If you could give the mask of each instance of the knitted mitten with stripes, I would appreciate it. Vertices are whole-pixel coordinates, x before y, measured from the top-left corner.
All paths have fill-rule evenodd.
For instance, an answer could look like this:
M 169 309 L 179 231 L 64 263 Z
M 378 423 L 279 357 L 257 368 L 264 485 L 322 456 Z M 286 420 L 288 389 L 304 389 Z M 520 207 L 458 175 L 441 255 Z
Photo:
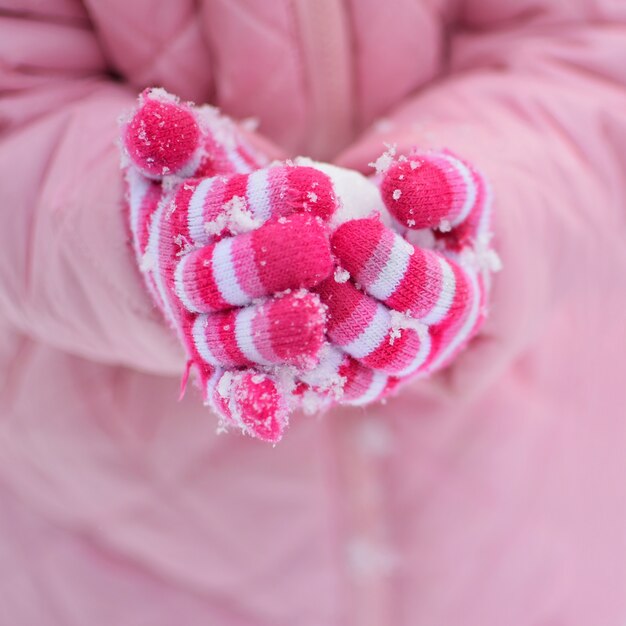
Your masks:
M 208 405 L 219 415 L 221 427 L 235 426 L 251 436 L 278 442 L 293 410 L 317 411 L 336 403 L 361 405 L 383 398 L 405 380 L 430 373 L 447 364 L 477 331 L 485 315 L 489 277 L 497 258 L 489 248 L 489 192 L 482 178 L 465 163 L 449 153 L 418 153 L 396 156 L 392 148 L 375 163 L 377 173 L 369 180 L 356 172 L 304 159 L 271 164 L 248 143 L 234 124 L 211 107 L 193 107 L 158 89 L 144 92 L 132 117 L 123 123 L 122 139 L 130 225 L 137 261 L 154 300 L 180 338 Z

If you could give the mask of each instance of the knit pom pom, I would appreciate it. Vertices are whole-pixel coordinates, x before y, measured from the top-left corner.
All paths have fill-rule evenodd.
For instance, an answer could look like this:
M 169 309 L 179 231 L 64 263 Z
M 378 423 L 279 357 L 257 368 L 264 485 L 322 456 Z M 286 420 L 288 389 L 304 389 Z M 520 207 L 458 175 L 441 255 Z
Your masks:
M 385 172 L 381 186 L 381 191 L 386 207 L 403 226 L 412 229 L 435 228 L 445 232 L 456 226 L 466 218 L 476 202 L 476 185 L 471 172 L 460 160 L 446 153 L 424 153 L 399 158 Z
M 128 153 L 134 165 L 149 177 L 158 177 L 178 172 L 190 162 L 199 143 L 200 130 L 191 109 L 170 97 L 166 98 L 159 97 L 160 90 L 148 90 L 142 94 L 139 108 L 125 128 L 124 141 Z

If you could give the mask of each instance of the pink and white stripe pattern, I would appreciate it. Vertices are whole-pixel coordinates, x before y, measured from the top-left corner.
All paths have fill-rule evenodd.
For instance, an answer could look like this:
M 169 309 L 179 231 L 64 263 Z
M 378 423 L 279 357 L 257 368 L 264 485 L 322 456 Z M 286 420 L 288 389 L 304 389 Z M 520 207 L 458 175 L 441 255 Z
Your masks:
M 169 216 L 176 221 L 185 244 L 192 247 L 206 246 L 217 238 L 253 230 L 269 220 L 283 218 L 295 213 L 303 213 L 326 221 L 336 211 L 337 203 L 332 182 L 327 175 L 312 167 L 277 165 L 272 167 L 245 174 L 186 179 L 181 182 L 168 210 Z
M 319 288 L 320 297 L 329 310 L 327 332 L 330 340 L 348 354 L 368 367 L 401 377 L 412 375 L 420 366 L 428 354 L 429 337 L 415 328 L 403 328 L 395 327 L 393 314 L 387 307 L 361 291 L 350 281 L 339 283 L 332 277 L 322 283 Z
M 344 224 L 332 235 L 332 250 L 341 259 L 343 266 L 365 291 L 391 308 L 421 320 L 428 325 L 446 316 L 452 308 L 464 307 L 469 296 L 466 270 L 437 252 L 415 247 L 395 232 L 384 226 L 378 218 L 351 221 Z
M 205 363 L 226 368 L 255 365 L 270 365 L 287 364 L 306 369 L 316 365 L 318 356 L 324 341 L 325 313 L 318 297 L 314 294 L 302 290 L 246 307 L 233 309 L 210 315 L 198 315 L 193 323 L 192 335 L 195 347 Z
M 366 293 L 379 301 L 379 311 L 394 310 L 405 317 L 405 323 L 422 329 L 422 351 L 417 351 L 418 342 L 411 339 L 413 330 L 395 330 L 402 335 L 398 340 L 415 347 L 416 357 L 413 363 L 414 369 L 398 374 L 404 376 L 431 369 L 439 362 L 437 353 L 447 347 L 451 340 L 459 345 L 467 339 L 481 319 L 481 307 L 482 289 L 476 272 L 435 251 L 418 249 L 386 227 L 377 219 L 348 221 L 335 232 L 332 239 L 333 252 L 340 258 L 343 266 Z M 388 326 L 393 318 L 388 312 L 372 318 L 368 333 L 373 333 L 376 319 Z M 362 296 L 355 304 L 361 312 L 368 301 Z M 393 350 L 391 345 L 385 352 Z
M 399 379 L 366 366 L 342 350 L 332 344 L 328 344 L 321 355 L 320 362 L 317 367 L 304 373 L 301 377 L 304 387 L 312 390 L 323 398 L 328 397 L 334 402 L 338 401 L 342 404 L 362 406 L 383 398 L 395 388 Z
M 448 152 L 415 154 L 394 160 L 384 173 L 381 182 L 381 194 L 401 233 L 432 228 L 432 249 L 418 247 L 396 232 L 386 227 L 378 216 L 346 221 L 331 236 L 331 249 L 349 279 L 339 284 L 328 279 L 317 288 L 329 311 L 328 334 L 330 340 L 366 367 L 394 376 L 398 382 L 429 373 L 446 365 L 477 331 L 485 317 L 489 269 L 466 262 L 466 251 L 475 259 L 477 249 L 488 241 L 490 221 L 490 199 L 488 189 L 481 176 L 458 158 Z
M 226 237 L 213 244 L 198 248 L 181 257 L 175 271 L 176 293 L 188 310 L 197 313 L 208 313 L 250 304 L 253 300 L 289 289 L 312 287 L 329 275 L 333 267 L 327 232 L 323 225 L 309 214 L 293 214 L 278 221 L 265 222 L 256 230 L 233 237 Z
M 216 313 L 218 319 L 209 321 L 201 342 L 196 342 L 198 326 L 209 317 L 186 308 L 176 289 L 176 270 L 182 258 L 195 248 L 190 226 L 198 228 L 197 242 L 215 243 L 216 237 L 190 218 L 205 208 L 202 203 L 190 203 L 192 194 L 199 187 L 206 193 L 217 177 L 185 180 L 179 176 L 197 175 L 211 166 L 219 176 L 231 176 L 239 172 L 249 173 L 262 165 L 262 159 L 256 162 L 246 159 L 244 145 L 230 122 L 231 136 L 209 154 L 202 152 L 214 136 L 190 131 L 187 123 L 191 108 L 176 101 L 144 94 L 135 115 L 122 129 L 125 151 L 129 164 L 126 168 L 130 226 L 137 259 L 155 301 L 179 336 L 205 390 L 205 400 L 228 422 L 236 423 L 249 434 L 272 441 L 279 440 L 287 421 L 286 400 L 276 380 L 244 365 L 235 370 L 224 369 L 221 361 L 253 363 L 257 353 L 267 360 L 286 358 L 292 362 L 309 359 L 323 338 L 320 328 L 322 310 L 316 297 L 303 298 L 299 307 L 292 307 L 279 316 L 290 321 L 267 328 L 254 318 L 267 319 L 263 314 L 269 312 L 272 319 L 276 317 L 272 300 L 251 307 Z M 239 327 L 243 353 L 237 354 L 238 345 L 217 346 L 211 341 L 215 331 L 224 332 L 224 315 L 231 315 L 234 329 Z M 259 281 L 265 290 L 269 288 L 271 280 L 260 270 Z M 187 148 L 172 148 L 171 142 L 178 140 L 188 143 Z M 248 265 L 256 243 L 248 238 Z M 237 157 L 226 163 L 224 155 L 237 151 Z M 234 395 L 225 402 L 223 394 L 229 388 Z M 245 313 L 250 308 L 251 323 L 246 324 Z M 205 349 L 205 358 L 211 350 L 211 358 L 204 359 L 199 349 Z M 288 299 L 283 299 L 278 308 L 287 306 Z M 298 347 L 304 347 L 306 354 L 297 354 Z M 198 109 L 191 113 L 199 120 Z M 222 170 L 213 167 L 222 162 Z M 259 268 L 265 267 L 259 257 Z M 153 120 L 165 121 L 163 126 Z
M 450 153 L 418 153 L 392 161 L 378 189 L 371 184 L 372 196 L 393 214 L 398 233 L 388 228 L 376 214 L 358 219 L 357 194 L 349 195 L 355 173 L 342 179 L 340 169 L 308 162 L 297 165 L 288 162 L 263 168 L 266 159 L 249 148 L 234 124 L 212 109 L 184 104 L 160 90 L 145 91 L 134 115 L 123 127 L 130 226 L 136 257 L 150 292 L 183 343 L 193 370 L 198 374 L 205 401 L 219 414 L 222 426 L 236 426 L 246 433 L 267 441 L 278 442 L 294 409 L 326 408 L 336 402 L 361 406 L 385 397 L 414 376 L 431 372 L 446 364 L 476 332 L 486 312 L 487 273 L 468 264 L 465 255 L 489 229 L 489 189 L 473 169 Z M 424 228 L 433 232 L 431 249 L 414 246 L 409 235 Z
M 381 186 L 381 193 L 386 206 L 401 226 L 412 230 L 433 229 L 440 237 L 442 233 L 449 248 L 459 248 L 470 245 L 483 225 L 488 231 L 490 194 L 484 178 L 471 166 L 448 151 L 440 152 L 415 152 L 408 156 L 401 156 L 386 170 Z

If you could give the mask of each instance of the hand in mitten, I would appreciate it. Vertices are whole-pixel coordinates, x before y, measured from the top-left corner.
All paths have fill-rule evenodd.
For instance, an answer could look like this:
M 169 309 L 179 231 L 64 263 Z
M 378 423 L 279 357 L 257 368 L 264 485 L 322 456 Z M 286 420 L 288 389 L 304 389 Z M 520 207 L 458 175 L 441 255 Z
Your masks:
M 335 403 L 364 404 L 384 396 L 399 382 L 442 365 L 461 347 L 480 322 L 483 282 L 474 269 L 465 271 L 466 259 L 447 261 L 438 253 L 416 249 L 382 223 L 388 221 L 378 188 L 357 173 L 308 161 L 257 169 L 265 162 L 241 138 L 234 125 L 209 108 L 194 109 L 154 92 L 144 95 L 139 110 L 125 128 L 125 145 L 132 164 L 127 170 L 135 248 L 153 295 L 178 333 L 197 372 L 207 401 L 222 417 L 226 425 L 236 424 L 249 434 L 275 442 L 282 434 L 289 412 L 300 406 L 311 411 Z M 415 178 L 418 160 L 401 157 L 382 179 L 382 192 L 391 211 L 424 209 L 407 202 L 420 184 L 418 198 L 430 193 L 426 178 Z M 463 190 L 453 184 L 435 208 L 460 226 L 483 212 L 484 193 L 465 198 L 462 214 L 453 213 Z M 462 239 L 455 228 L 456 252 L 451 253 L 452 235 L 439 246 L 447 254 L 467 254 L 478 231 L 471 226 Z M 384 190 L 394 182 L 393 172 L 408 165 L 413 175 L 397 174 L 400 184 L 389 194 Z M 327 308 L 321 306 L 317 295 L 302 288 L 317 290 Z M 433 226 L 416 219 L 409 226 Z M 399 203 L 401 187 L 405 187 L 405 201 Z M 442 209 L 441 204 L 447 197 L 452 206 Z M 332 235 L 333 259 L 327 240 Z
M 139 108 L 123 128 L 131 228 L 136 255 L 152 295 L 185 346 L 191 366 L 198 372 L 204 395 L 225 420 L 237 423 L 244 431 L 271 442 L 281 437 L 290 408 L 279 381 L 254 365 L 270 367 L 287 364 L 301 371 L 315 366 L 324 338 L 324 311 L 318 296 L 305 290 L 329 275 L 332 267 L 328 238 L 322 223 L 334 212 L 335 203 L 328 177 L 311 168 L 288 166 L 258 169 L 266 160 L 246 143 L 234 125 L 209 107 L 194 109 L 157 90 L 142 94 Z
M 404 380 L 419 375 L 425 375 L 446 365 L 477 331 L 486 314 L 486 301 L 490 272 L 498 267 L 498 259 L 489 248 L 490 234 L 490 197 L 488 188 L 481 176 L 468 165 L 449 153 L 412 153 L 395 159 L 393 153 L 386 153 L 377 161 L 378 181 L 385 206 L 394 217 L 392 230 L 375 218 L 355 220 L 344 223 L 333 235 L 331 241 L 332 251 L 352 280 L 340 284 L 328 279 L 319 287 L 323 302 L 331 308 L 326 332 L 332 341 L 365 365 Z M 364 327 L 359 333 L 352 322 L 357 315 Z

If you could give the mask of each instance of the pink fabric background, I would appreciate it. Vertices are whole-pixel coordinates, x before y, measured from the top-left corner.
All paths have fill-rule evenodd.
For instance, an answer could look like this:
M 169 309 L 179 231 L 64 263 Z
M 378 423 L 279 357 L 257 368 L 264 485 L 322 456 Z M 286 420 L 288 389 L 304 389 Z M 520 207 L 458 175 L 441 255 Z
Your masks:
M 137 1 L 3 0 L 0 5 L 0 370 L 0 623 L 15 626 L 156 626 L 217 624 L 227 626 L 622 626 L 626 620 L 626 173 L 626 5 L 618 0 L 392 0 L 221 0 Z M 285 441 L 275 448 L 236 436 L 216 437 L 214 421 L 193 393 L 176 403 L 183 357 L 145 294 L 129 248 L 121 212 L 116 120 L 146 85 L 160 85 L 186 98 L 217 104 L 236 117 L 258 117 L 261 132 L 288 155 L 304 153 L 362 169 L 383 150 L 382 141 L 447 147 L 474 161 L 492 181 L 497 199 L 497 241 L 505 266 L 495 285 L 493 312 L 483 334 L 453 368 L 383 405 L 363 410 L 336 410 L 322 419 L 295 417 Z

